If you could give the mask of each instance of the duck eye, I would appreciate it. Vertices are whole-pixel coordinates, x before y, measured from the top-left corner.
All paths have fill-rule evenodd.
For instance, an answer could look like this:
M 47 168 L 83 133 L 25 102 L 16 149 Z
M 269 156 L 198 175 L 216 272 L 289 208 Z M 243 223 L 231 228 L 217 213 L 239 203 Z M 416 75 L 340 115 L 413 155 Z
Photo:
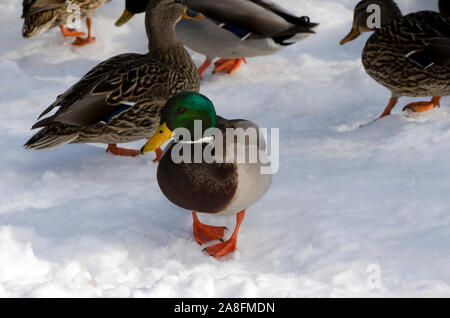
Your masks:
M 177 112 L 178 114 L 182 114 L 186 112 L 186 108 L 185 107 L 182 107 L 178 108 Z

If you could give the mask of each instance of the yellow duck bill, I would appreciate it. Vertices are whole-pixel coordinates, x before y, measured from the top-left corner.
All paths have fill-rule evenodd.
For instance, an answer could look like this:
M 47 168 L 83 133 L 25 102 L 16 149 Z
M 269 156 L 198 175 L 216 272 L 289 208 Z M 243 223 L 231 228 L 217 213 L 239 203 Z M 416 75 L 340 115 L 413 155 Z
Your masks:
M 340 45 L 343 45 L 351 41 L 352 41 L 358 37 L 361 33 L 358 29 L 354 28 L 352 28 L 352 29 L 348 35 L 343 39 L 340 41 Z
M 125 9 L 123 13 L 120 18 L 116 21 L 115 25 L 118 26 L 118 27 L 123 25 L 129 21 L 134 15 L 135 14 L 131 12 L 126 9 Z
M 166 123 L 164 123 L 159 126 L 157 131 L 155 135 L 149 140 L 147 142 L 140 150 L 143 155 L 147 153 L 152 152 L 159 148 L 168 140 L 174 136 L 174 133 L 167 127 Z

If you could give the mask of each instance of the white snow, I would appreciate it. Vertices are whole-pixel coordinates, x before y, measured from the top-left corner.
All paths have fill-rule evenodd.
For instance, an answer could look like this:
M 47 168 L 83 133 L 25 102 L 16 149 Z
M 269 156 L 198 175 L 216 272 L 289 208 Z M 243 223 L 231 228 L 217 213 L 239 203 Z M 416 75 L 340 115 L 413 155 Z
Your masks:
M 247 59 L 249 63 L 230 76 L 206 74 L 201 90 L 214 101 L 219 114 L 227 118 L 247 118 L 266 128 L 280 128 L 280 169 L 265 197 L 249 209 L 238 237 L 238 250 L 229 260 L 217 260 L 204 254 L 192 236 L 191 213 L 171 204 L 160 192 L 156 180 L 156 166 L 151 155 L 137 158 L 115 157 L 106 153 L 104 145 L 70 145 L 48 151 L 27 151 L 21 147 L 33 133 L 29 130 L 42 110 L 93 66 L 111 56 L 126 52 L 146 52 L 147 46 L 142 14 L 120 29 L 112 25 L 123 9 L 122 0 L 106 4 L 94 15 L 94 31 L 97 36 L 96 44 L 76 49 L 54 29 L 29 40 L 21 38 L 20 0 L 5 0 L 0 3 L 0 110 L 0 297 L 311 297 L 450 296 L 450 202 L 449 187 L 450 165 L 450 101 L 444 97 L 441 108 L 410 117 L 400 109 L 413 99 L 403 98 L 391 116 L 360 128 L 381 113 L 390 98 L 388 90 L 373 81 L 364 71 L 360 58 L 367 35 L 341 48 L 337 42 L 350 31 L 354 0 L 279 0 L 280 4 L 321 23 L 316 35 L 273 56 Z M 424 9 L 436 10 L 436 1 L 397 0 L 404 13 Z M 380 267 L 381 288 L 370 289 L 368 268 L 372 263 Z M 204 223 L 234 227 L 235 218 L 200 216 Z M 198 66 L 203 62 L 201 54 L 193 54 Z M 137 148 L 143 145 L 140 141 L 126 146 Z

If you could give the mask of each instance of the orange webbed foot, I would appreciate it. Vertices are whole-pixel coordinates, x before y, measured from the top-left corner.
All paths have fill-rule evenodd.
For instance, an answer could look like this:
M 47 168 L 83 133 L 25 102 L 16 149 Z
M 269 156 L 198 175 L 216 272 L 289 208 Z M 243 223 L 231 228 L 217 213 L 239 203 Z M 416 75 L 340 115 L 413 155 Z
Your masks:
M 120 148 L 115 144 L 109 144 L 106 150 L 106 152 L 109 152 L 114 155 L 124 156 L 133 157 L 137 156 L 141 154 L 139 150 L 133 150 L 124 148 Z
M 92 21 L 93 20 L 89 17 L 86 18 L 86 23 L 88 30 L 88 35 L 86 38 L 78 37 L 76 39 L 72 44 L 72 45 L 77 46 L 83 46 L 90 43 L 94 43 L 96 41 L 95 37 L 91 36 Z
M 201 245 L 210 242 L 210 241 L 221 240 L 223 241 L 224 234 L 227 229 L 226 227 L 222 227 L 206 225 L 200 222 L 196 214 L 196 212 L 192 212 L 193 216 L 193 232 L 195 240 Z
M 60 26 L 60 29 L 63 36 L 65 37 L 69 36 L 70 37 L 79 37 L 84 35 L 86 33 L 75 30 L 77 29 L 72 29 L 65 27 Z
M 369 123 L 373 123 L 374 122 L 391 114 L 392 109 L 394 108 L 398 101 L 398 98 L 396 97 L 391 97 L 388 104 L 385 108 L 382 114 L 378 117 L 370 122 Z M 368 123 L 367 124 L 360 125 L 359 128 L 361 128 L 367 125 Z
M 207 247 L 203 251 L 216 258 L 222 257 L 229 254 L 234 252 L 237 248 L 237 237 L 240 226 L 244 218 L 245 214 L 245 210 L 244 210 L 237 214 L 236 219 L 236 227 L 232 235 L 229 240 Z
M 237 59 L 221 59 L 215 62 L 215 68 L 213 72 L 214 73 L 218 72 L 225 73 L 229 74 L 235 71 L 241 66 L 242 62 L 243 62 L 247 63 L 245 58 L 239 58 Z
M 441 97 L 433 97 L 431 101 L 429 102 L 417 102 L 411 103 L 407 105 L 403 108 L 403 111 L 409 110 L 415 112 L 423 112 L 431 109 L 435 107 L 440 107 L 440 105 Z
M 230 240 L 210 246 L 204 249 L 204 250 L 207 254 L 216 258 L 222 257 L 231 253 L 232 253 L 237 250 L 237 240 L 232 238 Z
M 72 44 L 74 46 L 83 46 L 87 44 L 94 43 L 96 41 L 95 37 L 87 37 L 85 38 L 79 37 L 78 36 Z

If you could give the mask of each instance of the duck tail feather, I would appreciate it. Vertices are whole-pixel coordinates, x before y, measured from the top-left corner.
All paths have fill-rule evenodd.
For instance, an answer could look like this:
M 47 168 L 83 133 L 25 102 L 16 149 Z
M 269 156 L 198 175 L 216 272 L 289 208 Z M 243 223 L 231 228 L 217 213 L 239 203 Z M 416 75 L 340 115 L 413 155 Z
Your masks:
M 47 128 L 43 128 L 29 139 L 24 146 L 27 149 L 34 149 L 39 150 L 50 149 L 54 148 L 70 143 L 78 138 L 78 134 L 58 135 L 48 132 Z

